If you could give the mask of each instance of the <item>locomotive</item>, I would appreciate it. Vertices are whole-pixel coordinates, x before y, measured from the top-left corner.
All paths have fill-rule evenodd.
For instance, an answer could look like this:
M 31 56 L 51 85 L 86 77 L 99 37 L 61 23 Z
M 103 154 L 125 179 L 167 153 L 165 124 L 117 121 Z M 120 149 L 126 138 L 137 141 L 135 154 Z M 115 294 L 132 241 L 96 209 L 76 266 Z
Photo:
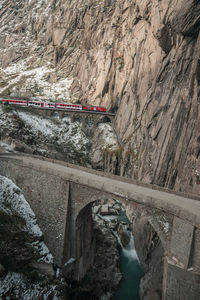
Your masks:
M 78 104 L 62 103 L 42 102 L 34 100 L 17 99 L 5 98 L 0 98 L 0 103 L 5 104 L 17 105 L 25 107 L 31 107 L 48 109 L 52 109 L 71 110 L 80 110 L 89 111 L 102 112 L 106 112 L 106 108 L 99 106 L 82 105 Z

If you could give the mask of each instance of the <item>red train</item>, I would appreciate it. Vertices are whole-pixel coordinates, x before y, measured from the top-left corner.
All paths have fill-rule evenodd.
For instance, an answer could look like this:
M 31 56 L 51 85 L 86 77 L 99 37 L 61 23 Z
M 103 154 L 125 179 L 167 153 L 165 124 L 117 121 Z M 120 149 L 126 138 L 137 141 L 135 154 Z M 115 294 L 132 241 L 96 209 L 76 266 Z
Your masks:
M 82 110 L 91 111 L 102 112 L 106 112 L 106 108 L 99 106 L 94 106 L 84 105 L 65 103 L 57 103 L 47 102 L 43 102 L 32 100 L 15 99 L 7 98 L 9 99 L 4 98 L 0 98 L 0 103 L 5 104 L 10 104 L 23 106 L 36 107 L 40 107 L 46 109 L 54 109 L 73 110 Z

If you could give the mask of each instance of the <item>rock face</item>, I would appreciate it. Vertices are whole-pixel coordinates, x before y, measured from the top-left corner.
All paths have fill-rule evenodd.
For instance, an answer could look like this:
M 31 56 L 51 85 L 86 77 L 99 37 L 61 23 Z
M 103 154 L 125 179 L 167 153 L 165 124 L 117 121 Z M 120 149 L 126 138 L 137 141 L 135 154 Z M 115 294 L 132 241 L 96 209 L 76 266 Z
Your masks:
M 17 270 L 28 270 L 29 264 L 35 261 L 45 263 L 53 263 L 53 258 L 43 241 L 42 233 L 36 222 L 35 216 L 18 187 L 10 180 L 0 175 L 0 215 L 1 219 L 0 228 L 0 262 L 8 269 L 16 271 Z
M 200 40 L 199 33 L 200 23 L 199 19 L 200 3 L 194 0 L 168 1 L 164 0 L 160 1 L 140 0 L 133 1 L 109 0 L 100 1 L 94 0 L 88 0 L 32 1 L 21 0 L 16 2 L 9 0 L 1 1 L 0 29 L 1 35 L 0 39 L 1 93 L 18 91 L 23 88 L 31 87 L 32 94 L 36 95 L 41 84 L 47 96 L 48 83 L 52 85 L 51 97 L 57 97 L 61 90 L 56 90 L 55 84 L 67 79 L 72 81 L 63 83 L 64 87 L 71 87 L 70 95 L 62 94 L 65 99 L 69 97 L 71 101 L 87 102 L 92 104 L 103 105 L 117 112 L 115 125 L 120 143 L 119 149 L 113 151 L 113 157 L 116 168 L 111 168 L 108 164 L 113 164 L 112 151 L 108 154 L 107 169 L 126 176 L 178 190 L 197 193 L 200 191 L 200 138 L 199 133 L 200 123 L 199 100 L 199 54 Z M 28 70 L 37 69 L 34 77 Z M 36 80 L 36 76 L 40 76 L 41 82 Z M 46 83 L 42 85 L 42 80 Z
M 0 151 L 19 152 L 43 156 L 70 162 L 71 163 L 89 167 L 93 167 L 97 169 L 104 169 L 104 155 L 105 151 L 111 151 L 117 148 L 117 137 L 110 123 L 106 123 L 102 120 L 96 125 L 94 134 L 90 134 L 87 126 L 84 130 L 81 118 L 78 120 L 74 120 L 73 115 L 66 115 L 60 118 L 56 112 L 53 116 L 47 116 L 44 111 L 32 110 L 31 112 L 30 109 L 0 105 Z
M 43 236 L 36 222 L 35 216 L 18 187 L 10 180 L 0 175 L 0 262 L 0 299 L 6 299 L 8 298 L 25 300 L 30 299 L 38 299 L 41 297 L 52 297 L 56 299 L 68 299 L 64 296 L 67 285 L 61 278 L 55 278 L 55 273 L 53 267 L 53 258 L 43 241 Z
M 121 241 L 121 243 L 125 249 L 129 244 L 130 242 L 130 236 L 127 231 L 125 231 L 122 224 L 119 224 L 118 228 L 117 229 L 118 234 Z
M 103 296 L 107 294 L 112 294 L 117 288 L 121 278 L 121 275 L 119 267 L 119 259 L 118 244 L 116 239 L 111 233 L 110 229 L 103 227 L 106 225 L 102 226 L 102 227 L 96 224 L 94 231 L 95 243 L 95 253 L 94 264 L 80 284 L 82 286 L 83 286 L 82 290 L 88 291 L 94 297 L 89 298 L 89 297 L 84 299 L 88 299 L 104 299 Z M 83 299 L 85 298 L 83 297 L 79 299 Z
M 136 250 L 140 259 L 141 266 L 145 275 L 141 278 L 140 287 L 140 300 L 148 300 L 153 299 L 157 300 L 162 299 L 162 286 L 163 262 L 164 250 L 160 240 L 157 234 L 153 229 L 151 225 L 149 224 L 145 218 L 140 217 L 139 219 L 135 218 L 134 231 L 134 236 L 136 244 Z
M 27 110 L 17 110 L 12 107 L 0 107 L 0 146 L 4 147 L 4 151 L 6 150 L 10 152 L 14 151 L 44 156 L 67 161 L 77 164 L 86 166 L 90 166 L 90 162 L 89 155 L 91 144 L 86 135 L 82 130 L 80 122 L 72 122 L 71 117 L 65 117 L 61 119 L 55 116 L 50 118 L 50 117 L 43 115 L 38 115 L 38 111 L 27 112 Z

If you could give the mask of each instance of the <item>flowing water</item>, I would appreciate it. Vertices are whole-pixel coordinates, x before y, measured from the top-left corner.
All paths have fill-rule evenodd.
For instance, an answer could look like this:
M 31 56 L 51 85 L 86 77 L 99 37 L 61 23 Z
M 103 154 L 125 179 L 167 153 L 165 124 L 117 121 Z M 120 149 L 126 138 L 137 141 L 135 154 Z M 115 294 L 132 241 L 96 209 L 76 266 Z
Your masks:
M 134 242 L 134 238 L 130 230 L 127 230 L 127 227 L 130 223 L 126 215 L 122 212 L 117 218 L 118 222 L 123 222 L 123 229 L 126 233 L 130 235 L 130 240 L 129 244 L 125 247 L 121 244 L 120 238 L 116 232 L 113 232 L 116 236 L 121 247 L 120 254 L 120 268 L 122 275 L 122 279 L 119 286 L 118 290 L 112 299 L 115 300 L 139 300 L 139 288 L 140 280 L 143 274 L 137 254 L 135 248 Z M 116 218 L 116 216 L 103 216 L 102 218 L 108 221 Z
M 142 271 L 138 257 L 135 249 L 134 240 L 133 236 L 131 232 L 127 230 L 127 226 L 125 225 L 124 224 L 124 229 L 130 236 L 130 241 L 128 246 L 124 247 L 123 247 L 121 243 L 120 260 L 120 267 L 122 274 L 122 279 L 120 283 L 119 289 L 115 295 L 114 298 L 116 300 L 139 300 L 139 286 L 140 280 L 143 274 Z M 127 222 L 126 221 L 124 216 L 122 216 L 123 221 Z

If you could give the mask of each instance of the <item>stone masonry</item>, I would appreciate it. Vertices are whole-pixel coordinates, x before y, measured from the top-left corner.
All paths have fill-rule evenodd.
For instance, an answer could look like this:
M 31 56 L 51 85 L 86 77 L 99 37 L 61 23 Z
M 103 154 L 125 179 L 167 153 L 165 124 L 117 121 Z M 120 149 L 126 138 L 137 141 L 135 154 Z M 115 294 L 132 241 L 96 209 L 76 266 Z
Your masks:
M 199 278 L 200 272 L 200 208 L 198 200 L 184 198 L 180 194 L 152 189 L 148 186 L 141 186 L 116 176 L 110 176 L 84 168 L 76 168 L 65 163 L 42 158 L 12 154 L 0 154 L 0 173 L 14 181 L 21 189 L 37 217 L 39 225 L 44 234 L 45 241 L 55 259 L 55 263 L 61 267 L 71 258 L 75 258 L 74 269 L 74 279 L 81 280 L 93 263 L 92 244 L 92 229 L 91 206 L 93 202 L 99 199 L 105 199 L 112 198 L 120 201 L 127 211 L 127 215 L 131 217 L 138 208 L 142 211 L 146 211 L 146 216 L 162 242 L 165 254 L 164 261 L 163 286 L 163 299 L 182 299 L 191 286 L 191 295 L 190 299 L 194 299 L 200 292 Z M 178 292 L 179 298 L 173 298 L 175 288 Z

